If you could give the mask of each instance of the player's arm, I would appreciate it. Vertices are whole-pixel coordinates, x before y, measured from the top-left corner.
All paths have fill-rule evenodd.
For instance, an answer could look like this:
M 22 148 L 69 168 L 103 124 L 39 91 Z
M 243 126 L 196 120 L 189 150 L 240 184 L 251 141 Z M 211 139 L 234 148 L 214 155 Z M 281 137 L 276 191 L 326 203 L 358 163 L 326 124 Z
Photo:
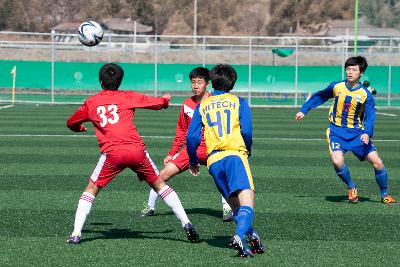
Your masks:
M 170 103 L 171 96 L 168 94 L 158 97 L 147 96 L 136 92 L 130 92 L 129 96 L 130 98 L 130 102 L 131 108 L 141 108 L 146 109 L 159 110 L 163 108 L 168 108 Z
M 239 99 L 240 104 L 239 107 L 239 119 L 241 131 L 242 136 L 249 156 L 251 155 L 252 137 L 252 117 L 251 110 L 248 104 L 244 99 L 240 98 Z
M 375 102 L 373 97 L 372 94 L 368 94 L 367 98 L 365 102 L 364 111 L 364 130 L 362 135 L 361 136 L 361 140 L 366 144 L 368 144 L 369 140 L 369 138 L 373 136 L 373 134 L 375 119 L 376 114 L 375 113 Z
M 188 129 L 188 125 L 187 120 L 185 116 L 184 110 L 182 105 L 182 107 L 178 118 L 176 129 L 176 133 L 170 150 L 168 154 L 168 156 L 174 156 L 175 154 L 179 152 L 180 148 L 185 144 L 186 140 L 186 134 Z
M 87 129 L 81 124 L 84 122 L 89 121 L 88 112 L 88 107 L 86 103 L 86 102 L 76 110 L 67 121 L 67 127 L 71 130 L 77 132 L 85 132 Z
M 198 171 L 199 159 L 196 152 L 197 149 L 200 144 L 201 140 L 202 132 L 201 134 L 202 127 L 202 123 L 201 116 L 199 110 L 199 106 L 201 105 L 198 105 L 195 109 L 187 134 L 186 139 L 187 150 L 189 157 L 190 172 L 194 175 L 197 175 Z
M 334 85 L 337 83 L 331 83 L 328 87 L 324 89 L 313 94 L 310 98 L 310 99 L 305 102 L 298 113 L 297 113 L 295 117 L 296 121 L 299 121 L 304 118 L 304 117 L 311 109 L 316 108 L 324 103 L 328 100 L 333 97 L 333 91 Z

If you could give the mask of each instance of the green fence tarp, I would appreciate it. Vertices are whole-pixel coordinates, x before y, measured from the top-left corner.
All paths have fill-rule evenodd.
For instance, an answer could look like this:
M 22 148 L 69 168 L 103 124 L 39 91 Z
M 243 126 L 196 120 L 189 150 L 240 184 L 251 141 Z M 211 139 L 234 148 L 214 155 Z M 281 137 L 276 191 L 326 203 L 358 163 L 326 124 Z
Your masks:
M 157 64 L 157 84 L 155 80 L 155 64 L 138 64 L 120 63 L 125 72 L 124 79 L 120 88 L 141 91 L 164 91 L 186 91 L 190 90 L 189 72 L 194 68 L 200 66 L 193 64 Z M 14 65 L 17 67 L 16 88 L 51 89 L 51 63 L 36 61 L 0 61 L 0 88 L 9 88 L 13 85 L 10 73 Z M 98 73 L 103 63 L 59 62 L 54 63 L 54 90 L 99 90 Z M 295 66 L 251 66 L 251 92 L 294 92 L 295 84 Z M 298 92 L 313 92 L 323 89 L 328 86 L 331 81 L 339 81 L 343 78 L 341 66 L 298 66 Z M 388 74 L 389 68 L 385 66 L 369 66 L 362 80 L 369 80 L 372 87 L 376 88 L 379 94 L 387 94 L 388 88 Z M 235 91 L 249 91 L 249 69 L 247 65 L 234 65 L 238 75 Z M 400 66 L 392 66 L 392 72 L 391 93 L 400 94 Z M 206 67 L 212 68 L 212 65 Z

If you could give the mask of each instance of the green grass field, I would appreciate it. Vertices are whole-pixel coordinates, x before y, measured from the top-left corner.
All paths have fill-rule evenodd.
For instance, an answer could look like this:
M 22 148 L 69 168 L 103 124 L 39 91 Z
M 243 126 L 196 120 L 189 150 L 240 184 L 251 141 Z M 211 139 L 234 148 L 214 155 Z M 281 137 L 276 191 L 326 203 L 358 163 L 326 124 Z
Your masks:
M 167 265 L 202 265 L 215 266 L 244 264 L 262 266 L 400 266 L 400 205 L 384 205 L 379 202 L 379 193 L 372 168 L 365 162 L 360 163 L 351 153 L 346 156 L 348 166 L 359 189 L 360 203 L 351 205 L 346 200 L 346 189 L 332 168 L 324 139 L 327 123 L 327 109 L 314 110 L 299 124 L 294 122 L 295 109 L 253 109 L 254 144 L 251 165 L 256 187 L 255 227 L 263 237 L 268 251 L 251 259 L 238 258 L 235 251 L 227 249 L 227 243 L 235 228 L 233 223 L 222 223 L 220 197 L 205 167 L 198 178 L 184 173 L 172 179 L 169 184 L 175 189 L 201 237 L 201 243 L 190 244 L 178 221 L 161 201 L 155 217 L 139 219 L 138 215 L 148 194 L 148 185 L 139 183 L 135 175 L 126 170 L 104 189 L 96 199 L 91 214 L 86 223 L 82 243 L 76 247 L 65 242 L 72 229 L 77 202 L 99 157 L 99 151 L 92 127 L 88 133 L 76 134 L 67 129 L 66 120 L 78 106 L 18 105 L 12 108 L 0 109 L 0 244 L 0 265 L 42 265 L 62 266 L 69 265 Z M 162 111 L 138 110 L 135 121 L 153 159 L 159 168 L 171 144 L 179 109 L 173 107 Z M 400 183 L 400 110 L 383 110 L 377 115 L 375 141 L 390 176 L 390 194 L 399 199 Z

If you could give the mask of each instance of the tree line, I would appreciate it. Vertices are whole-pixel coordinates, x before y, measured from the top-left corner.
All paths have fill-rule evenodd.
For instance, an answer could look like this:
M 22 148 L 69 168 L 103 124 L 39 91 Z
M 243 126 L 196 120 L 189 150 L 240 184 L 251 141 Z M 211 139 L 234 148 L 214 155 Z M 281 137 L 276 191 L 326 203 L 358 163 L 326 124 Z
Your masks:
M 193 33 L 194 0 L 0 0 L 0 31 L 6 31 L 49 32 L 51 28 L 62 22 L 74 21 L 95 20 L 100 22 L 104 19 L 112 17 L 117 18 L 130 18 L 143 24 L 152 26 L 157 34 L 170 34 L 189 35 Z M 224 0 L 217 1 L 210 0 L 197 0 L 197 35 L 250 35 L 261 36 L 276 35 L 280 33 L 294 32 L 303 25 L 310 25 L 324 22 L 334 19 L 352 19 L 354 15 L 354 1 L 346 0 Z M 362 0 L 359 7 L 360 15 L 365 17 L 369 23 L 376 26 L 400 28 L 400 1 L 392 0 Z

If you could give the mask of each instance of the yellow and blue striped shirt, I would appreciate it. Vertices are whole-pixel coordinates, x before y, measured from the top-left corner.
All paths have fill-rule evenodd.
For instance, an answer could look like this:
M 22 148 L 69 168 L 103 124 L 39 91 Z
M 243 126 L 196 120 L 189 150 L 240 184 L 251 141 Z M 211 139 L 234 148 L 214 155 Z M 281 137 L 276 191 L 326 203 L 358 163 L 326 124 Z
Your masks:
M 333 98 L 333 102 L 329 112 L 329 120 L 331 124 L 331 129 L 337 134 L 345 138 L 354 136 L 362 132 L 372 137 L 375 118 L 375 109 L 374 98 L 367 88 L 363 87 L 361 83 L 358 84 L 356 88 L 349 88 L 347 85 L 346 80 L 338 82 L 332 82 L 326 89 L 316 92 L 302 107 L 300 111 L 306 114 L 310 109 L 315 108 L 324 103 L 329 99 Z

